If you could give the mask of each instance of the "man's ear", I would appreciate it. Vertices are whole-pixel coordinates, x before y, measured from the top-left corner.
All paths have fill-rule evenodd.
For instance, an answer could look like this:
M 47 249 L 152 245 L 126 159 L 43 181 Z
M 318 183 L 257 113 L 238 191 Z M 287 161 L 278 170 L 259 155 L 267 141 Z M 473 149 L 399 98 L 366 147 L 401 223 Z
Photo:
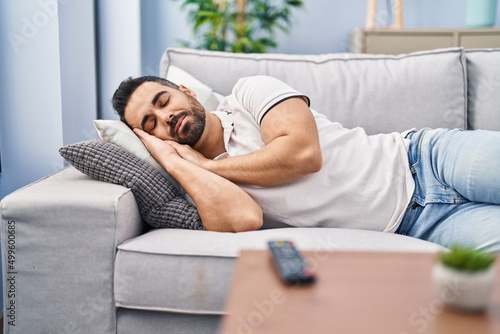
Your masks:
M 181 84 L 179 85 L 178 86 L 180 91 L 181 91 L 191 96 L 196 99 L 197 99 L 196 93 L 190 89 L 185 86 Z

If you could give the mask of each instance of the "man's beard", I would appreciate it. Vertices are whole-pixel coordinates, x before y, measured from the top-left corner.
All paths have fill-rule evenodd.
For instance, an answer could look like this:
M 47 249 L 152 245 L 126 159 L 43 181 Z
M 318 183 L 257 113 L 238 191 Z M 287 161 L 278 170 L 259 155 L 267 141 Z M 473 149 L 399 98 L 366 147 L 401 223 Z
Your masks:
M 188 95 L 190 99 L 189 103 L 192 109 L 185 111 L 181 112 L 175 115 L 170 124 L 170 130 L 172 134 L 175 134 L 177 141 L 181 144 L 186 144 L 192 147 L 196 144 L 203 134 L 206 123 L 206 117 L 205 110 L 201 104 L 195 99 Z M 193 118 L 192 122 L 190 122 L 183 124 L 183 134 L 186 134 L 186 136 L 182 138 L 177 134 L 175 133 L 175 129 L 178 122 L 183 116 L 192 116 Z

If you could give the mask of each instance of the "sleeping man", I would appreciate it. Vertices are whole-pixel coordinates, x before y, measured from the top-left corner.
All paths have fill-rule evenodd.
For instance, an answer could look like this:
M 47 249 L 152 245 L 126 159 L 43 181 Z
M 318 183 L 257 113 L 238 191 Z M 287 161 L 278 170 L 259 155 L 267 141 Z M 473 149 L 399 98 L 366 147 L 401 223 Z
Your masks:
M 133 129 L 153 156 L 181 185 L 195 202 L 204 227 L 216 231 L 245 231 L 283 224 L 300 227 L 336 227 L 373 230 L 408 235 L 437 243 L 446 247 L 457 243 L 492 252 L 500 252 L 500 131 L 466 131 L 459 129 L 425 129 L 400 133 L 369 135 L 361 128 L 347 129 L 310 108 L 308 98 L 283 82 L 268 76 L 242 77 L 215 111 L 206 111 L 189 88 L 158 77 L 147 76 L 123 80 L 113 97 L 113 106 L 123 122 Z

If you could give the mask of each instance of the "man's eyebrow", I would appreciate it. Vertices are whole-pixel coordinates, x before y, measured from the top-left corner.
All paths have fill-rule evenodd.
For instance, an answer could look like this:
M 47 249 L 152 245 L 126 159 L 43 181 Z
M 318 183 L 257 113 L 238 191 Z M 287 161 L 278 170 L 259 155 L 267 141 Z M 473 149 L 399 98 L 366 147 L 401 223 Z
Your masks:
M 161 91 L 156 94 L 155 95 L 152 100 L 151 103 L 154 107 L 156 105 L 157 101 L 162 94 L 163 96 L 163 94 L 168 92 L 164 90 L 162 91 Z

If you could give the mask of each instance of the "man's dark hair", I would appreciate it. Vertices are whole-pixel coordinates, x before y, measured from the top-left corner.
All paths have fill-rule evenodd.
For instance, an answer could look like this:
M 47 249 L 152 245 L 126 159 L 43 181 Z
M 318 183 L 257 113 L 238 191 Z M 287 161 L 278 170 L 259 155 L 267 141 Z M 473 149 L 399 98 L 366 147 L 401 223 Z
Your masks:
M 125 109 L 129 101 L 130 97 L 134 92 L 142 83 L 147 82 L 156 82 L 161 84 L 172 88 L 179 89 L 177 85 L 172 82 L 160 77 L 154 76 L 143 76 L 135 78 L 130 77 L 122 81 L 117 89 L 113 95 L 112 100 L 112 104 L 115 111 L 120 117 L 121 121 L 128 125 L 124 117 Z

